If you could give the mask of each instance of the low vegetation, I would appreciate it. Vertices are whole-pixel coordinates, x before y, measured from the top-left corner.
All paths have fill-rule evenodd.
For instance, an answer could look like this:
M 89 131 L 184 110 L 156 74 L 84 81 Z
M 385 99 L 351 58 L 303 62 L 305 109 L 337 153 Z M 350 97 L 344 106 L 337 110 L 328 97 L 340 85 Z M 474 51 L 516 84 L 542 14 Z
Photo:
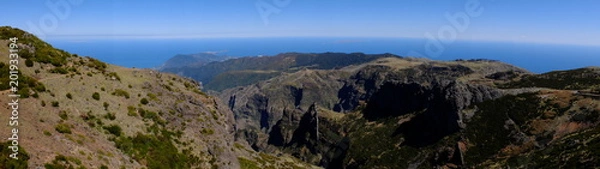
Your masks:
M 75 169 L 76 166 L 78 169 L 83 168 L 81 160 L 80 160 L 77 158 L 73 157 L 69 157 L 62 155 L 57 155 L 54 160 L 50 163 L 45 164 L 44 167 L 47 169 Z
M 148 135 L 139 133 L 132 137 L 120 136 L 115 141 L 116 146 L 127 154 L 134 158 L 137 161 L 145 165 L 150 169 L 179 168 L 190 168 L 199 162 L 199 158 L 192 155 L 180 153 L 177 148 L 173 143 L 170 132 L 164 130 L 155 135 Z
M 122 132 L 122 128 L 120 126 L 116 125 L 112 125 L 108 126 L 102 127 L 106 130 L 111 134 L 115 135 L 117 137 L 121 136 Z
M 63 123 L 60 123 L 55 126 L 55 130 L 60 133 L 69 134 L 71 134 L 72 133 L 71 128 L 71 126 L 67 124 Z
M 149 103 L 148 99 L 146 98 L 142 98 L 140 101 L 141 104 L 146 105 Z
M 255 162 L 242 157 L 238 157 L 238 160 L 240 164 L 240 168 L 243 169 L 260 169 L 262 168 L 257 165 L 259 164 Z
M 18 94 L 23 98 L 27 98 L 31 96 L 30 92 L 33 92 L 36 96 L 38 92 L 44 92 L 46 91 L 46 87 L 35 79 L 29 76 L 21 74 L 23 73 L 19 71 L 19 83 L 17 88 L 17 94 Z M 2 62 L 0 62 L 0 76 L 3 77 L 8 77 L 10 76 L 10 72 L 9 65 Z M 10 80 L 9 78 L 0 78 L 0 84 L 4 84 L 0 86 L 0 90 L 7 90 L 11 89 Z
M 94 92 L 92 95 L 92 98 L 95 100 L 100 100 L 100 94 L 98 92 Z
M 0 154 L 3 158 L 0 158 L 0 168 L 15 169 L 22 169 L 29 168 L 28 165 L 28 161 L 30 157 L 26 150 L 22 147 L 17 145 L 18 149 L 18 158 L 20 159 L 14 160 L 16 159 L 9 158 L 9 155 L 13 153 L 13 150 L 8 146 L 12 146 L 12 143 L 9 141 L 7 141 L 5 142 L 0 143 Z
M 600 84 L 600 72 L 593 69 L 585 68 L 572 70 L 562 71 L 557 71 L 546 73 L 539 75 L 527 75 L 516 81 L 501 85 L 498 87 L 505 88 L 512 88 L 535 87 L 543 87 L 556 89 L 571 90 L 580 90 L 589 89 L 596 86 L 596 85 Z
M 127 91 L 120 89 L 116 89 L 115 91 L 110 94 L 117 96 L 124 97 L 127 99 L 131 98 L 130 97 L 130 95 Z

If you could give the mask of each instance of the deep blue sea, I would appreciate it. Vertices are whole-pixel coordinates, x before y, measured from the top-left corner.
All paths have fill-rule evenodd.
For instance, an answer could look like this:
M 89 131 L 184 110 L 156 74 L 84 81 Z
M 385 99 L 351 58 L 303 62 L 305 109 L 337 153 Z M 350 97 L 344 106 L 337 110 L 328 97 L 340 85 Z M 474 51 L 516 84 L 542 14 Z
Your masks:
M 222 55 L 240 57 L 244 56 L 273 55 L 288 52 L 312 52 L 316 53 L 327 52 L 361 52 L 369 54 L 391 53 L 403 56 L 410 56 L 425 57 L 436 60 L 475 59 L 480 58 L 498 60 L 521 67 L 536 73 L 541 73 L 556 70 L 561 70 L 592 66 L 600 66 L 600 46 L 585 46 L 529 43 L 496 42 L 458 41 L 448 44 L 444 44 L 439 48 L 428 48 L 426 39 L 374 38 L 227 38 L 225 39 L 107 39 L 83 40 L 55 39 L 46 39 L 53 46 L 81 56 L 90 56 L 109 63 L 126 67 L 149 68 L 157 67 L 170 58 L 177 54 L 190 54 L 204 52 L 218 52 Z

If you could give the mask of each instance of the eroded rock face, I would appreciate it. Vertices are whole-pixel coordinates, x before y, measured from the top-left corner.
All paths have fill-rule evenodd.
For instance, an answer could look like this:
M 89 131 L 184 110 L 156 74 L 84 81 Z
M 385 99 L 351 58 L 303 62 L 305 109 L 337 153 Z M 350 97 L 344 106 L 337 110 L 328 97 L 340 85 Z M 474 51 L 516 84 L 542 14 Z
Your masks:
M 401 72 L 391 72 L 382 67 L 368 67 L 356 74 L 353 78 L 354 83 L 347 84 L 339 91 L 341 97 L 338 110 L 355 109 L 360 101 L 366 102 L 366 106 L 363 112 L 364 118 L 371 121 L 390 118 L 418 112 L 411 120 L 399 126 L 395 133 L 405 135 L 405 144 L 410 146 L 419 147 L 430 145 L 444 137 L 459 130 L 459 123 L 461 119 L 459 112 L 473 103 L 499 98 L 503 94 L 497 89 L 487 86 L 481 85 L 467 84 L 457 81 L 457 77 L 463 76 L 474 72 L 468 68 L 461 66 L 446 68 L 441 68 L 433 66 L 421 66 L 416 69 L 408 70 Z
M 307 162 L 331 168 L 346 167 L 348 151 L 353 143 L 348 135 L 356 129 L 348 129 L 347 123 L 319 117 L 317 107 L 345 114 L 360 111 L 361 116 L 350 120 L 358 120 L 362 119 L 373 122 L 410 115 L 395 127 L 390 137 L 403 137 L 400 146 L 407 146 L 418 148 L 431 145 L 460 130 L 462 119 L 460 112 L 472 104 L 500 97 L 504 94 L 500 90 L 485 84 L 471 83 L 463 78 L 471 75 L 483 78 L 494 72 L 492 68 L 485 68 L 486 73 L 480 73 L 469 67 L 458 64 L 445 64 L 425 62 L 410 67 L 402 68 L 383 65 L 366 65 L 352 70 L 350 76 L 324 76 L 323 73 L 306 72 L 291 74 L 289 78 L 281 77 L 243 88 L 226 90 L 221 98 L 229 98 L 230 107 L 236 115 L 238 126 L 246 126 L 238 130 L 240 139 L 245 138 L 256 150 L 268 152 L 277 149 L 291 154 Z M 456 160 L 456 152 L 451 146 L 448 150 L 440 151 L 438 161 Z M 511 69 L 502 67 L 501 72 Z M 344 69 L 330 71 L 344 72 Z M 307 102 L 315 102 L 308 107 Z M 295 79 L 290 81 L 284 79 Z

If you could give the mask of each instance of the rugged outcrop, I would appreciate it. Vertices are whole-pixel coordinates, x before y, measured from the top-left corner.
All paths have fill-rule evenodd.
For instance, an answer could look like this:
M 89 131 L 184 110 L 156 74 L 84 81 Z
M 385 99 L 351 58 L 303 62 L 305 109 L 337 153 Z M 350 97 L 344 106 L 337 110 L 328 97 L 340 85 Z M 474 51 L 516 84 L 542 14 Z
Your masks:
M 249 86 L 225 90 L 219 96 L 224 99 L 228 98 L 238 124 L 238 139 L 250 140 L 256 150 L 268 152 L 281 151 L 289 153 L 307 162 L 331 168 L 342 167 L 353 168 L 354 164 L 351 159 L 356 155 L 350 148 L 362 140 L 355 135 L 363 132 L 353 127 L 371 128 L 366 124 L 379 123 L 390 128 L 388 140 L 401 147 L 423 148 L 437 144 L 445 138 L 458 132 L 464 127 L 462 111 L 473 104 L 502 97 L 505 92 L 495 87 L 487 77 L 498 72 L 516 71 L 525 72 L 524 70 L 495 61 L 482 60 L 478 61 L 439 62 L 422 59 L 405 58 L 384 58 L 369 63 L 332 70 L 306 70 L 281 76 Z M 427 158 L 435 158 L 440 164 L 456 160 L 456 143 L 449 147 L 440 149 L 438 153 L 426 154 Z M 269 98 L 269 108 L 264 108 L 264 98 Z M 264 125 L 264 117 L 269 117 L 269 126 Z M 452 156 L 446 159 L 438 156 Z M 354 167 L 365 167 L 360 164 Z M 251 135 L 251 139 L 243 138 Z M 261 98 L 253 97 L 260 94 Z M 393 119 L 400 121 L 392 123 Z

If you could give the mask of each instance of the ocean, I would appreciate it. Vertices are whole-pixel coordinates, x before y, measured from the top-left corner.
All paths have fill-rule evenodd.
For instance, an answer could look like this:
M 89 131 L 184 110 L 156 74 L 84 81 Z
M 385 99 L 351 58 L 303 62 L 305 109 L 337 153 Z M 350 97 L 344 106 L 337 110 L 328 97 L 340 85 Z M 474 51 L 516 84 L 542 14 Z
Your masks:
M 447 44 L 443 44 L 442 48 L 428 48 L 426 39 L 391 38 L 227 38 L 219 39 L 215 38 L 209 39 L 104 39 L 78 40 L 58 39 L 45 39 L 53 46 L 81 56 L 90 56 L 108 63 L 126 67 L 147 68 L 156 68 L 170 58 L 178 54 L 191 54 L 205 52 L 216 52 L 222 55 L 237 57 L 250 56 L 269 56 L 289 52 L 317 53 L 328 52 L 343 52 L 347 53 L 358 52 L 370 54 L 390 53 L 402 56 L 426 57 L 435 60 L 478 59 L 487 59 L 498 60 L 524 68 L 535 73 L 541 73 L 556 70 L 563 70 L 591 66 L 600 66 L 600 46 L 586 46 L 530 43 L 496 42 L 468 41 L 457 41 Z

